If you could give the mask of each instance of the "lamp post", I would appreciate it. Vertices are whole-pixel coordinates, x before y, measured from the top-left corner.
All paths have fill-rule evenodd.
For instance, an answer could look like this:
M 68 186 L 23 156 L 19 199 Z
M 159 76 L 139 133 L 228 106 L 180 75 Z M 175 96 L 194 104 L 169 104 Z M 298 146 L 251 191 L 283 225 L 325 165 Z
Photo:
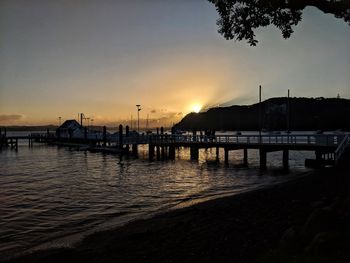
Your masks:
M 58 117 L 59 121 L 59 126 L 61 126 L 61 117 L 62 116 Z
M 262 109 L 261 100 L 261 94 L 262 88 L 260 84 L 259 86 L 259 143 L 261 143 L 261 138 L 262 140 L 261 136 L 262 126 L 262 111 L 261 107 Z
M 137 109 L 138 121 L 138 134 L 140 132 L 139 129 L 139 113 L 141 110 L 141 105 L 136 105 Z
M 287 132 L 290 133 L 290 90 L 288 89 L 287 104 Z

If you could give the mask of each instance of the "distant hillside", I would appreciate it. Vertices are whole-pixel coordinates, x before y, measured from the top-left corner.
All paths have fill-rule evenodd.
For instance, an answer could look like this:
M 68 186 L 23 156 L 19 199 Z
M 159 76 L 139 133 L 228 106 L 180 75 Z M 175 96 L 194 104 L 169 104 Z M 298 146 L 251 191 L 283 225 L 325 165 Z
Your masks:
M 185 116 L 179 123 L 175 125 L 175 129 L 186 130 L 204 130 L 208 129 L 221 130 L 259 130 L 259 109 L 261 106 L 261 121 L 263 129 L 272 130 L 287 130 L 287 125 L 288 107 L 287 98 L 272 98 L 262 102 L 260 106 L 259 103 L 247 106 L 236 106 L 212 108 L 206 112 L 198 113 L 191 113 Z M 290 98 L 289 102 L 290 130 L 338 130 L 336 129 L 350 130 L 350 100 L 338 98 Z
M 50 131 L 54 131 L 59 127 L 55 125 L 49 125 L 31 126 L 21 126 L 15 125 L 13 126 L 0 126 L 1 129 L 6 128 L 7 131 L 46 131 L 48 128 L 49 130 Z M 99 126 L 93 125 L 95 126 L 90 126 L 90 129 L 97 131 L 101 131 L 103 130 L 103 126 Z M 116 130 L 119 128 L 117 127 L 107 127 L 107 129 L 112 129 Z
M 13 126 L 0 126 L 0 128 L 6 128 L 7 131 L 46 131 L 48 128 L 51 131 L 53 131 L 58 127 L 54 125 L 49 125 L 31 126 L 21 126 L 15 125 Z

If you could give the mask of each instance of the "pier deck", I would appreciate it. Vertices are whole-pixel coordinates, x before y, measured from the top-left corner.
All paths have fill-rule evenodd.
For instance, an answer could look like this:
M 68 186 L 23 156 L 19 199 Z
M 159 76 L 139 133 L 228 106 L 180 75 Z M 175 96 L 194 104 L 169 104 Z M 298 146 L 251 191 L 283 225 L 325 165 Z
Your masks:
M 228 163 L 228 155 L 230 150 L 244 150 L 244 163 L 247 164 L 248 157 L 247 149 L 254 149 L 259 150 L 260 158 L 260 168 L 266 169 L 266 153 L 276 151 L 283 151 L 283 166 L 288 170 L 289 150 L 300 151 L 314 151 L 316 156 L 316 161 L 320 163 L 324 161 L 331 162 L 336 162 L 341 156 L 339 149 L 345 149 L 350 143 L 349 136 L 345 134 L 330 135 L 328 134 L 301 134 L 297 135 L 281 134 L 279 135 L 221 135 L 208 137 L 199 135 L 160 135 L 152 137 L 148 141 L 150 156 L 152 158 L 154 154 L 154 147 L 156 147 L 158 156 L 159 148 L 164 148 L 171 158 L 175 155 L 174 148 L 179 147 L 189 147 L 191 150 L 191 159 L 198 159 L 198 150 L 201 148 L 216 148 L 217 156 L 219 153 L 219 148 L 223 148 L 225 152 L 225 163 Z
M 320 163 L 325 162 L 336 164 L 341 157 L 346 148 L 350 146 L 350 139 L 349 134 L 344 133 L 334 134 L 286 134 L 240 135 L 220 135 L 214 136 L 192 135 L 179 135 L 157 134 L 130 136 L 115 134 L 106 134 L 102 136 L 93 138 L 58 138 L 52 133 L 44 133 L 42 134 L 31 134 L 27 136 L 7 136 L 1 135 L 0 147 L 5 147 L 18 148 L 18 140 L 28 140 L 30 147 L 34 142 L 75 142 L 88 145 L 94 150 L 99 150 L 93 147 L 97 145 L 105 147 L 102 149 L 128 149 L 132 145 L 132 152 L 137 156 L 137 149 L 138 145 L 148 145 L 149 153 L 149 158 L 152 159 L 156 156 L 158 160 L 166 156 L 173 160 L 175 156 L 175 150 L 180 147 L 190 147 L 191 159 L 197 159 L 199 149 L 204 148 L 216 148 L 217 159 L 219 156 L 219 148 L 224 149 L 225 155 L 225 163 L 228 163 L 228 157 L 229 151 L 236 150 L 244 150 L 244 163 L 248 164 L 248 149 L 254 149 L 259 150 L 260 160 L 260 168 L 266 169 L 266 155 L 268 152 L 279 151 L 283 151 L 283 166 L 288 169 L 289 151 L 315 151 L 316 161 Z

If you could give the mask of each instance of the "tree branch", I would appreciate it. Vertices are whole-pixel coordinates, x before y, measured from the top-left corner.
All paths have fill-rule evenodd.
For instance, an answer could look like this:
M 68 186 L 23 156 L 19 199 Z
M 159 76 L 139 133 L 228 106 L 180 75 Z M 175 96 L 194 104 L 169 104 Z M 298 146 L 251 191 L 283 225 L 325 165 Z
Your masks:
M 254 45 L 258 42 L 255 38 L 254 30 L 259 27 L 263 27 L 272 24 L 280 29 L 284 38 L 288 38 L 293 32 L 292 27 L 298 24 L 301 19 L 303 9 L 307 6 L 313 6 L 325 13 L 330 13 L 335 15 L 335 17 L 344 19 L 350 26 L 350 0 L 208 0 L 215 5 L 220 17 L 217 22 L 219 29 L 219 33 L 223 35 L 226 39 L 230 39 L 241 40 L 246 39 L 250 45 Z

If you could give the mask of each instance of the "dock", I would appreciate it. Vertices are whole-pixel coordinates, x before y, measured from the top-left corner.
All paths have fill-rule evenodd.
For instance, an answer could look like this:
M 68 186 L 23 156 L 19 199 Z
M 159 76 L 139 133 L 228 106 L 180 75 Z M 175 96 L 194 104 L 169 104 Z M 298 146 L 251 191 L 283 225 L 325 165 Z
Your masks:
M 4 148 L 10 148 L 16 150 L 18 150 L 19 140 L 24 140 L 28 142 L 28 146 L 32 147 L 34 142 L 46 143 L 50 142 L 55 141 L 55 137 L 54 133 L 31 133 L 27 135 L 15 136 L 7 136 L 6 133 L 2 134 L 0 129 L 0 151 Z
M 311 151 L 315 153 L 315 158 L 314 163 L 322 165 L 328 164 L 337 165 L 343 154 L 350 145 L 350 135 L 345 133 L 333 134 L 291 134 L 237 135 L 215 135 L 207 136 L 192 134 L 194 135 L 167 134 L 163 133 L 163 129 L 156 134 L 142 135 L 137 134 L 131 135 L 127 132 L 123 135 L 123 127 L 121 126 L 118 134 L 107 134 L 105 127 L 100 136 L 90 137 L 86 135 L 74 138 L 65 138 L 59 137 L 54 133 L 45 133 L 39 134 L 34 133 L 27 136 L 7 136 L 1 133 L 0 148 L 9 147 L 18 151 L 18 140 L 28 140 L 28 145 L 32 146 L 33 142 L 37 142 L 64 145 L 79 145 L 80 149 L 89 150 L 97 152 L 116 153 L 131 153 L 138 156 L 138 145 L 146 145 L 148 149 L 149 160 L 154 160 L 175 159 L 176 153 L 182 146 L 190 149 L 190 157 L 193 161 L 198 159 L 200 149 L 216 149 L 216 159 L 219 160 L 219 156 L 220 148 L 224 150 L 224 163 L 228 164 L 230 151 L 243 151 L 243 164 L 248 165 L 249 159 L 248 150 L 254 149 L 259 151 L 259 157 L 260 169 L 265 170 L 267 167 L 267 153 L 280 151 L 282 155 L 283 169 L 289 169 L 289 151 Z
M 349 135 L 319 135 L 301 134 L 299 135 L 221 135 L 208 137 L 195 135 L 187 135 L 155 136 L 149 138 L 148 142 L 150 159 L 156 156 L 159 160 L 159 153 L 165 152 L 172 160 L 175 156 L 175 149 L 181 147 L 186 147 L 190 148 L 190 155 L 193 160 L 198 159 L 198 151 L 202 148 L 206 149 L 211 148 L 216 148 L 216 158 L 219 159 L 219 148 L 224 149 L 224 156 L 225 164 L 228 164 L 229 156 L 229 152 L 239 150 L 243 151 L 243 164 L 248 165 L 248 149 L 254 149 L 259 151 L 260 167 L 263 171 L 266 167 L 267 153 L 272 152 L 281 151 L 283 158 L 283 167 L 288 170 L 289 164 L 289 151 L 311 151 L 315 152 L 315 161 L 320 164 L 324 163 L 335 164 L 339 161 L 342 155 L 350 144 L 350 140 Z

